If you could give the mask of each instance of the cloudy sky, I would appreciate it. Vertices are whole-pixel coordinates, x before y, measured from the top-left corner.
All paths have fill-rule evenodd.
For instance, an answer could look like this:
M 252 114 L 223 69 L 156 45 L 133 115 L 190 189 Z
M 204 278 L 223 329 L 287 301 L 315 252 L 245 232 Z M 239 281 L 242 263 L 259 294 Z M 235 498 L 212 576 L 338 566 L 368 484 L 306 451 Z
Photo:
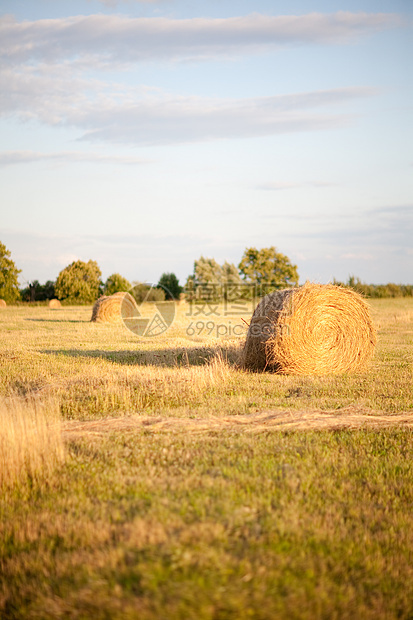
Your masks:
M 20 282 L 55 279 L 62 268 L 77 259 L 98 261 L 105 279 L 115 271 L 134 281 L 156 282 L 164 271 L 174 271 L 183 282 L 201 255 L 238 264 L 245 248 L 274 246 L 297 264 L 301 282 L 346 279 L 352 274 L 367 282 L 413 282 L 412 34 L 413 3 L 407 0 L 0 0 L 0 238 L 22 271 Z

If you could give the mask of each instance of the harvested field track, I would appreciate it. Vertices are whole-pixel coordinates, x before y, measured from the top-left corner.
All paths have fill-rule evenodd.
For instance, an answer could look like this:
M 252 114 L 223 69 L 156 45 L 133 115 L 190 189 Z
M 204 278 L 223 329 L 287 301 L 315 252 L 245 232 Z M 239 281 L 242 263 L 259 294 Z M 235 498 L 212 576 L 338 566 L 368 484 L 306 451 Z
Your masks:
M 174 418 L 139 416 L 106 419 L 81 422 L 77 421 L 69 421 L 63 424 L 63 436 L 66 440 L 70 440 L 86 436 L 145 429 L 154 432 L 182 432 L 199 433 L 222 430 L 237 430 L 253 433 L 271 430 L 283 431 L 294 430 L 326 430 L 347 429 L 399 427 L 409 428 L 413 427 L 413 414 L 403 413 L 392 415 L 384 415 L 380 413 L 358 407 L 348 407 L 334 411 L 309 410 L 301 411 L 264 411 L 257 414 L 199 419 Z

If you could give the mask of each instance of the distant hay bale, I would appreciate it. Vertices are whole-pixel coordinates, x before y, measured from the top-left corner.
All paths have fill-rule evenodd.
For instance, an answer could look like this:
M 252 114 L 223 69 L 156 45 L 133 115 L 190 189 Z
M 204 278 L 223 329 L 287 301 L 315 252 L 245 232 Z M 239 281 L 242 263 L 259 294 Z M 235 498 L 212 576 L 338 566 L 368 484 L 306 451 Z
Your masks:
M 7 307 L 6 301 L 2 299 L 0 299 L 0 308 L 4 308 Z
M 52 309 L 56 309 L 61 308 L 61 302 L 57 299 L 50 299 L 49 304 L 48 302 L 48 307 Z
M 286 289 L 269 294 L 260 301 L 254 312 L 250 323 L 244 348 L 241 357 L 241 367 L 252 371 L 269 370 L 283 374 L 310 375 L 320 375 L 334 373 L 356 372 L 364 369 L 373 354 L 376 342 L 376 332 L 372 322 L 368 306 L 362 297 L 353 290 L 333 285 L 324 285 L 307 283 L 300 288 Z
M 135 299 L 129 293 L 123 292 L 119 292 L 109 296 L 101 296 L 95 303 L 93 307 L 91 321 L 94 322 L 105 322 L 114 323 L 122 321 L 122 318 L 131 318 L 136 316 L 137 305 Z

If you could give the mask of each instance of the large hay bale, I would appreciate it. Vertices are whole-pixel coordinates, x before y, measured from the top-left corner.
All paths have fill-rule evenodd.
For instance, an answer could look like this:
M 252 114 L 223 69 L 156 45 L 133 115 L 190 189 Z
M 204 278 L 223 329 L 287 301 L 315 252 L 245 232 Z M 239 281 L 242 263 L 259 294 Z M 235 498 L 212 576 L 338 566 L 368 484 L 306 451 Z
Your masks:
M 0 299 L 0 308 L 4 308 L 7 307 L 6 301 L 2 299 Z
M 324 285 L 307 283 L 299 288 L 282 290 L 269 294 L 260 301 L 253 314 L 241 358 L 241 366 L 246 369 L 257 371 L 265 369 L 284 374 L 319 375 L 334 373 L 355 372 L 363 369 L 373 354 L 376 342 L 376 332 L 372 322 L 368 306 L 362 297 L 353 290 L 333 285 Z
M 61 302 L 57 299 L 50 299 L 48 305 L 48 307 L 52 309 L 56 309 L 61 308 Z
M 93 307 L 91 321 L 96 322 L 105 322 L 114 323 L 122 321 L 122 318 L 131 318 L 136 315 L 137 305 L 133 297 L 129 293 L 123 292 L 119 292 L 109 296 L 101 296 L 95 303 Z

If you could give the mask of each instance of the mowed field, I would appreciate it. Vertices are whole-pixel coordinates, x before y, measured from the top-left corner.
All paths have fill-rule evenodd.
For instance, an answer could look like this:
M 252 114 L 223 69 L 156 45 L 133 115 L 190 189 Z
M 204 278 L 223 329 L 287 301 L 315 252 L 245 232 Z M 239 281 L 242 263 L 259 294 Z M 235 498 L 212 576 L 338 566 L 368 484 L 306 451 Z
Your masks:
M 144 337 L 122 325 L 90 323 L 91 307 L 12 307 L 1 310 L 0 381 L 0 618 L 214 619 L 413 618 L 413 298 L 370 301 L 379 341 L 370 367 L 359 375 L 299 377 L 243 372 L 236 366 L 253 308 L 175 306 L 176 317 L 169 329 L 157 336 Z M 152 318 L 156 309 L 148 304 L 141 314 Z

